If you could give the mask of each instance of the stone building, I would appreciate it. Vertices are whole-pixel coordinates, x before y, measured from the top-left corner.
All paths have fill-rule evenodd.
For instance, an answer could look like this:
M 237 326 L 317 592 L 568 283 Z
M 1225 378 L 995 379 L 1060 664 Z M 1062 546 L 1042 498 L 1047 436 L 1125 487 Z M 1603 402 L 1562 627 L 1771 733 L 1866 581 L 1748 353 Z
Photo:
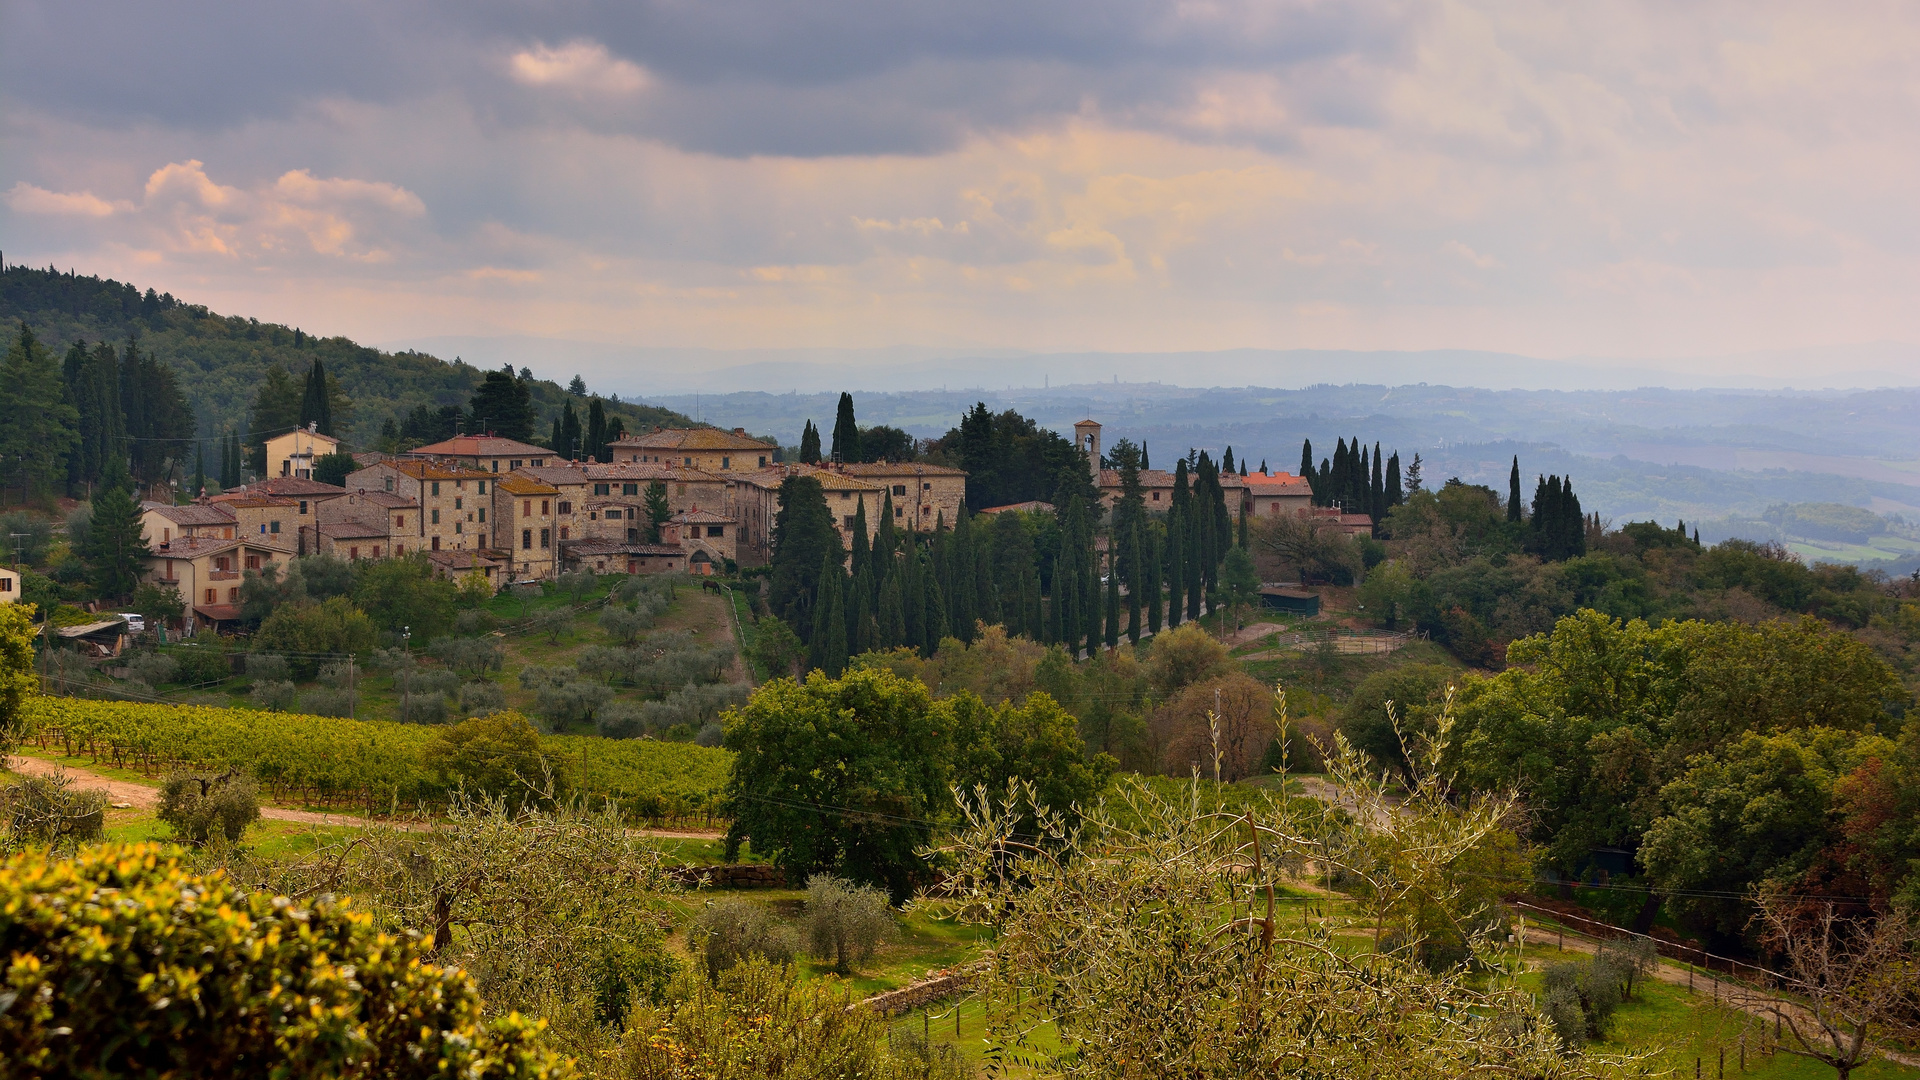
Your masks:
M 661 545 L 683 548 L 688 553 L 689 568 L 697 573 L 710 573 L 730 562 L 737 562 L 737 521 L 730 515 L 709 510 L 695 508 L 675 515 L 661 526 Z
M 1312 504 L 1312 487 L 1304 478 L 1287 473 L 1260 472 L 1245 476 L 1247 513 L 1255 519 L 1285 513 L 1298 513 L 1308 510 Z
M 743 427 L 729 432 L 714 428 L 671 429 L 657 428 L 651 432 L 626 436 L 607 445 L 614 463 L 668 464 L 711 472 L 727 472 L 763 469 L 773 464 L 777 444 L 748 437 Z
M 556 505 L 560 500 L 560 488 L 521 471 L 499 476 L 494 486 L 493 504 L 502 553 L 507 557 L 515 580 L 549 579 L 557 576 L 559 544 L 572 536 L 562 535 Z
M 393 543 L 405 545 L 406 551 L 473 550 L 491 548 L 494 522 L 488 520 L 495 474 L 458 465 L 426 460 L 400 460 L 379 463 L 348 475 L 347 490 L 390 493 L 410 500 L 420 509 L 410 516 L 415 525 L 408 540 L 394 534 Z
M 276 538 L 257 536 L 233 538 L 196 535 L 176 538 L 152 550 L 147 562 L 147 580 L 155 584 L 176 589 L 196 625 L 214 628 L 239 619 L 240 587 L 245 571 L 260 571 L 268 563 L 284 563 L 297 554 L 291 537 Z
M 849 464 L 835 467 L 850 476 L 876 483 L 883 488 L 883 497 L 891 497 L 896 528 L 908 528 L 923 532 L 932 530 L 938 522 L 949 528 L 958 520 L 959 510 L 965 503 L 967 474 L 961 469 L 918 462 Z M 869 526 L 877 530 L 880 505 L 868 505 Z
M 403 456 L 409 459 L 430 459 L 459 464 L 478 471 L 504 473 L 525 467 L 541 467 L 560 462 L 563 457 L 551 450 L 510 439 L 489 435 L 465 435 L 413 449 Z
M 330 455 L 338 451 L 340 441 L 334 437 L 318 433 L 313 424 L 265 440 L 266 477 L 273 478 L 313 479 L 313 464 L 318 457 Z

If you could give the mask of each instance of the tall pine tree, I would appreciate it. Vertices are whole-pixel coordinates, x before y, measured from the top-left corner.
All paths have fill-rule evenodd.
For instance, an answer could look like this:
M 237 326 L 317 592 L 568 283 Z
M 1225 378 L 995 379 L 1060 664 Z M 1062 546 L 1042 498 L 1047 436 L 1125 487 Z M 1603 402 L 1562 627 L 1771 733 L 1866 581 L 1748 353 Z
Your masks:
M 93 495 L 91 519 L 81 556 L 92 584 L 105 597 L 118 599 L 132 594 L 145 570 L 150 552 L 144 540 L 139 507 L 132 493 L 133 482 L 120 458 L 110 458 Z

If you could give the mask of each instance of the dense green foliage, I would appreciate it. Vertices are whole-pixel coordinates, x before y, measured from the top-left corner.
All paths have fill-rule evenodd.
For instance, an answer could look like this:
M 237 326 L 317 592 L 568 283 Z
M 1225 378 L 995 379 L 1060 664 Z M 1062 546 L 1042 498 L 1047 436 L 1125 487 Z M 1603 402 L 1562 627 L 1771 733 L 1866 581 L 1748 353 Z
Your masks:
M 376 929 L 371 917 L 347 905 L 325 900 L 305 906 L 262 893 L 242 894 L 222 876 L 194 874 L 157 845 L 98 847 L 61 861 L 31 852 L 12 857 L 0 871 L 0 955 L 7 956 L 6 991 L 12 1006 L 0 1011 L 0 1039 L 11 1065 L 41 1075 L 375 1075 L 385 1077 L 538 1077 L 571 1075 L 572 1071 L 538 1043 L 539 1024 L 514 1015 L 486 1020 L 480 998 L 465 973 L 423 963 L 419 941 Z
M 435 416 L 445 407 L 463 417 L 488 373 L 456 360 L 452 364 L 419 352 L 386 353 L 340 337 L 317 337 L 297 329 L 246 318 L 222 316 L 166 295 L 105 279 L 11 265 L 0 276 L 0 322 L 30 325 L 49 351 L 60 354 L 76 343 L 126 342 L 137 334 L 141 358 L 171 372 L 179 396 L 192 406 L 185 422 L 159 434 L 176 439 L 211 438 L 215 433 L 283 429 L 302 422 L 303 384 L 319 361 L 333 390 L 329 417 L 338 434 L 354 447 L 372 447 L 380 441 L 383 427 L 393 423 L 396 435 L 416 408 Z M 669 410 L 610 400 L 602 407 L 629 430 L 646 430 L 655 425 L 686 426 L 692 422 Z M 558 414 L 569 395 L 552 381 L 525 379 L 531 423 L 544 436 L 546 414 Z M 286 416 L 249 418 L 260 389 L 276 370 L 285 382 Z M 190 447 L 180 443 L 181 479 L 190 468 Z M 504 434 L 505 428 L 495 416 L 492 425 Z M 454 432 L 450 422 L 441 438 Z
M 879 668 L 852 670 L 836 680 L 816 671 L 803 682 L 783 678 L 767 684 L 726 720 L 725 746 L 736 754 L 725 794 L 734 819 L 727 839 L 731 850 L 750 837 L 755 850 L 797 875 L 829 872 L 885 888 L 902 900 L 927 877 L 928 867 L 915 853 L 952 814 L 952 787 L 1003 789 L 1011 776 L 1032 780 L 1058 811 L 1088 800 L 1104 783 L 1112 762 L 1085 754 L 1071 718 L 1043 693 L 1018 704 L 989 705 L 970 693 L 936 701 L 920 683 Z

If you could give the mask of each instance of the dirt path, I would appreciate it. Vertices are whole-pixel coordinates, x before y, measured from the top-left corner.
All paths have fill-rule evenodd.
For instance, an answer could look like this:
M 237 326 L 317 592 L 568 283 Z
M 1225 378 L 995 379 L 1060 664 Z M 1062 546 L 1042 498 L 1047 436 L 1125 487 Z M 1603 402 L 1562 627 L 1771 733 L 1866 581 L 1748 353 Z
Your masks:
M 14 756 L 8 759 L 9 768 L 23 775 L 34 776 L 51 775 L 64 771 L 82 789 L 105 789 L 112 805 L 148 809 L 158 805 L 158 788 L 153 785 L 113 779 L 82 769 L 65 766 L 34 757 Z M 263 819 L 319 825 L 363 827 L 373 823 L 365 818 L 263 805 L 259 810 Z M 634 834 L 656 838 L 710 840 L 721 838 L 725 833 L 668 830 L 634 829 Z M 424 823 L 389 821 L 380 823 L 406 830 L 424 830 Z

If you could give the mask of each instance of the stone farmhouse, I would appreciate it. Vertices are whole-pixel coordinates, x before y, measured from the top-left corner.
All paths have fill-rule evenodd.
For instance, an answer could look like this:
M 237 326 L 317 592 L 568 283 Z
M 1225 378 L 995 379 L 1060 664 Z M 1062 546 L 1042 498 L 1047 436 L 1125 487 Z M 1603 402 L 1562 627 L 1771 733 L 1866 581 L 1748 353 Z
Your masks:
M 338 451 L 340 441 L 335 437 L 318 433 L 314 425 L 310 425 L 270 438 L 265 441 L 266 475 L 271 478 L 283 478 L 312 479 L 314 462 L 319 457 L 330 455 Z
M 741 427 L 728 432 L 711 428 L 675 429 L 656 428 L 652 433 L 626 436 L 607 445 L 615 463 L 668 464 L 711 472 L 762 469 L 774 464 L 776 444 L 751 438 Z

